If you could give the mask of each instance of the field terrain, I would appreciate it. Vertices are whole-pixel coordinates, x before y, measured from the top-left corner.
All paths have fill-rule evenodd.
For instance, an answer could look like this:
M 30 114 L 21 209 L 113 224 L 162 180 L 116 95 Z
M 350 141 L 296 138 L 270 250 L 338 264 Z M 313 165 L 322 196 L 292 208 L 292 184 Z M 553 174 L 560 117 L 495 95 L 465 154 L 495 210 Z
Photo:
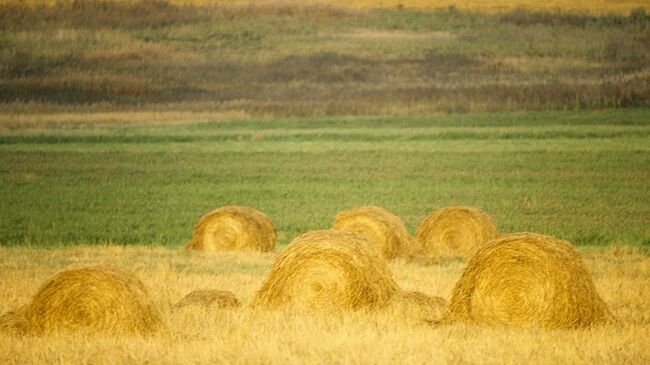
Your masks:
M 570 363 L 577 364 L 646 363 L 650 358 L 647 342 L 650 331 L 650 308 L 647 288 L 650 284 L 650 257 L 630 247 L 580 248 L 588 268 L 593 273 L 597 289 L 622 324 L 583 330 L 524 330 L 455 325 L 436 328 L 412 322 L 400 314 L 381 312 L 325 313 L 316 315 L 286 310 L 269 311 L 246 308 L 205 310 L 201 307 L 175 311 L 171 306 L 189 292 L 198 289 L 230 290 L 244 303 L 248 303 L 270 269 L 275 254 L 228 253 L 203 254 L 159 247 L 127 246 L 95 246 L 79 245 L 47 251 L 33 247 L 0 247 L 0 289 L 5 295 L 0 307 L 0 313 L 25 304 L 41 282 L 68 265 L 108 264 L 131 267 L 141 277 L 161 312 L 167 328 L 150 337 L 113 336 L 60 333 L 38 337 L 21 337 L 0 333 L 0 361 L 4 364 L 49 363 L 136 364 L 152 362 L 161 364 L 194 363 L 282 364 L 293 363 L 341 364 L 430 363 L 467 364 Z M 440 265 L 425 267 L 400 261 L 389 264 L 395 279 L 403 288 L 441 296 L 448 300 L 453 286 L 465 265 L 464 261 L 447 261 Z
M 498 0 L 494 1 L 480 0 L 461 1 L 451 0 L 428 1 L 424 0 L 305 0 L 301 1 L 293 0 L 169 0 L 169 4 L 182 5 L 210 6 L 219 5 L 247 5 L 300 3 L 305 4 L 333 4 L 356 8 L 406 8 L 430 10 L 453 7 L 470 11 L 492 12 L 505 11 L 514 9 L 557 10 L 584 13 L 600 14 L 607 13 L 620 13 L 625 14 L 632 10 L 639 9 L 649 10 L 650 6 L 645 0 L 626 0 L 622 1 L 604 0 L 599 1 L 581 0 L 574 1 L 566 0 L 551 0 L 547 1 L 533 0 L 518 1 L 508 0 Z M 32 5 L 39 5 L 46 4 L 52 6 L 66 2 L 70 3 L 75 0 L 23 0 L 23 2 Z M 139 2 L 143 0 L 113 0 L 119 2 L 130 3 Z M 6 3 L 16 2 L 18 0 L 2 0 Z
M 243 113 L 255 117 L 363 115 L 425 115 L 434 113 L 541 110 L 589 110 L 650 106 L 650 18 L 644 9 L 621 13 L 590 14 L 550 10 L 512 9 L 498 13 L 469 12 L 455 7 L 432 11 L 412 9 L 365 9 L 309 3 L 254 3 L 246 5 L 174 6 L 164 2 L 108 2 L 82 1 L 51 7 L 0 3 L 0 112 L 11 113 L 45 112 L 186 111 Z
M 41 283 L 68 266 L 107 264 L 128 267 L 142 279 L 166 326 L 150 337 L 60 332 L 42 336 L 23 336 L 0 329 L 0 363 L 179 364 L 229 363 L 418 364 L 429 363 L 550 364 L 650 363 L 650 99 L 650 5 L 643 1 L 472 1 L 332 1 L 324 3 L 283 1 L 81 1 L 0 1 L 0 293 L 0 315 L 26 305 Z M 430 212 L 451 205 L 475 206 L 490 214 L 502 234 L 527 231 L 551 235 L 571 242 L 583 257 L 599 293 L 620 323 L 579 330 L 506 329 L 463 325 L 433 326 L 403 314 L 384 310 L 313 314 L 289 310 L 269 311 L 248 307 L 278 254 L 301 232 L 332 227 L 336 213 L 362 205 L 379 205 L 403 218 L 411 235 Z M 203 253 L 184 250 L 201 215 L 215 208 L 232 204 L 254 207 L 268 214 L 277 229 L 278 245 L 273 253 Z M 431 266 L 399 259 L 388 264 L 399 287 L 448 299 L 467 262 L 449 258 Z M 238 309 L 174 309 L 173 305 L 190 291 L 201 289 L 230 290 L 245 305 Z
M 588 112 L 491 113 L 410 118 L 374 117 L 324 118 L 297 118 L 266 120 L 218 120 L 195 123 L 168 121 L 163 113 L 160 124 L 151 125 L 159 115 L 151 113 L 149 122 L 124 122 L 119 115 L 71 116 L 64 115 L 25 117 L 0 134 L 0 183 L 4 186 L 0 203 L 0 243 L 7 245 L 53 245 L 79 243 L 105 243 L 165 245 L 177 248 L 190 240 L 193 226 L 202 214 L 221 205 L 235 204 L 255 207 L 267 213 L 276 225 L 282 246 L 302 231 L 331 227 L 336 212 L 367 204 L 380 205 L 402 217 L 413 235 L 418 224 L 432 211 L 449 205 L 476 205 L 490 214 L 503 232 L 531 231 L 559 236 L 578 245 L 607 245 L 618 243 L 640 246 L 650 245 L 650 153 L 650 112 L 641 109 Z

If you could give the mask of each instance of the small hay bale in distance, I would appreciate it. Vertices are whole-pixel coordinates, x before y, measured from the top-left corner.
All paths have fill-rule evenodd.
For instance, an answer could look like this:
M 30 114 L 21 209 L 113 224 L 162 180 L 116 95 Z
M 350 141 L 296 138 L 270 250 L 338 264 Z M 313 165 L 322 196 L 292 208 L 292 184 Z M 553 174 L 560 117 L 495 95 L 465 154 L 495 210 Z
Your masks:
M 340 231 L 355 232 L 365 235 L 375 244 L 386 259 L 392 259 L 403 255 L 409 246 L 410 237 L 402 219 L 385 209 L 377 206 L 361 206 L 356 208 L 338 213 L 336 216 L 332 229 Z
M 81 330 L 117 334 L 137 334 L 144 335 L 152 333 L 161 326 L 160 315 L 142 283 L 132 272 L 122 268 L 95 266 L 63 270 L 44 283 L 32 298 L 30 303 L 16 312 L 13 324 L 19 332 L 40 334 L 61 330 Z
M 549 328 L 580 328 L 608 322 L 614 320 L 606 305 L 597 292 L 591 276 L 585 266 L 581 257 L 568 242 L 549 236 L 531 233 L 519 233 L 501 237 L 480 248 L 470 260 L 460 279 L 454 287 L 448 313 L 440 323 L 464 322 L 492 326 Z
M 394 294 L 399 290 L 386 263 L 373 243 L 366 237 L 357 233 L 329 230 L 307 232 L 297 237 L 288 246 L 276 259 L 268 276 L 251 303 L 253 307 L 264 308 L 274 308 L 285 306 L 308 311 L 344 311 L 381 308 L 386 306 Z
M 488 215 L 481 210 L 471 207 L 456 206 L 441 209 L 432 213 L 422 222 L 417 230 L 415 238 L 423 250 L 427 255 L 435 257 L 456 256 L 471 257 L 478 248 L 487 242 L 499 236 L 497 227 Z
M 418 324 L 416 323 L 434 322 L 439 321 L 445 313 L 447 308 L 447 303 L 443 298 L 432 296 L 416 291 L 400 291 L 394 295 L 388 307 L 389 312 L 394 316 L 398 318 L 403 318 L 407 323 Z
M 187 307 L 223 308 L 237 308 L 242 305 L 232 292 L 219 290 L 197 290 L 188 294 L 173 306 L 176 309 Z
M 192 241 L 185 247 L 189 250 L 212 251 L 251 251 L 268 252 L 274 250 L 277 238 L 275 228 L 269 217 L 260 211 L 249 207 L 233 206 L 226 206 L 214 210 L 201 217 L 194 229 Z

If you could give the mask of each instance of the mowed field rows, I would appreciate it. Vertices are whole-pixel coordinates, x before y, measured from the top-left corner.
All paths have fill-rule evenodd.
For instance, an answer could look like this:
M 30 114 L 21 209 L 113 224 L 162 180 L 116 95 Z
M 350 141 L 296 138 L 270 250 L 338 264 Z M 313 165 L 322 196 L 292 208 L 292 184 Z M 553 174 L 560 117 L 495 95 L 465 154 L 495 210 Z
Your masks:
M 0 289 L 4 294 L 0 312 L 13 310 L 27 303 L 42 282 L 69 265 L 117 265 L 131 268 L 142 279 L 167 328 L 148 337 L 71 333 L 58 333 L 42 336 L 18 336 L 0 332 L 0 360 L 3 364 L 48 363 L 139 364 L 150 362 L 161 364 L 225 363 L 260 364 L 314 363 L 319 364 L 421 364 L 425 363 L 538 364 L 561 363 L 584 364 L 641 364 L 650 361 L 647 339 L 650 334 L 650 300 L 647 289 L 650 284 L 650 259 L 645 253 L 629 247 L 579 248 L 599 293 L 621 323 L 579 330 L 510 329 L 461 325 L 433 327 L 401 314 L 381 311 L 313 314 L 288 309 L 272 310 L 251 309 L 247 306 L 268 273 L 276 254 L 191 252 L 172 248 L 132 246 L 78 246 L 45 250 L 32 247 L 0 247 Z M 389 263 L 394 279 L 402 288 L 450 299 L 452 289 L 466 263 L 462 260 L 443 261 L 440 265 L 426 267 L 398 260 Z M 245 306 L 237 309 L 204 309 L 200 306 L 174 310 L 172 305 L 188 293 L 199 289 L 215 289 L 232 291 Z
M 254 207 L 268 214 L 276 225 L 281 246 L 305 231 L 332 227 L 335 213 L 361 205 L 379 205 L 403 218 L 412 234 L 427 214 L 448 205 L 478 206 L 492 216 L 502 233 L 530 231 L 553 235 L 579 245 L 600 245 L 619 244 L 647 246 L 650 242 L 650 143 L 650 114 L 646 109 L 593 112 L 505 113 L 409 118 L 344 118 L 255 120 L 160 124 L 127 124 L 109 119 L 84 125 L 82 116 L 72 117 L 70 121 L 54 116 L 50 123 L 45 115 L 34 116 L 34 123 L 23 120 L 25 128 L 0 134 L 0 242 L 4 245 L 43 245 L 108 243 L 181 246 L 190 240 L 194 224 L 203 214 L 219 206 L 234 204 Z

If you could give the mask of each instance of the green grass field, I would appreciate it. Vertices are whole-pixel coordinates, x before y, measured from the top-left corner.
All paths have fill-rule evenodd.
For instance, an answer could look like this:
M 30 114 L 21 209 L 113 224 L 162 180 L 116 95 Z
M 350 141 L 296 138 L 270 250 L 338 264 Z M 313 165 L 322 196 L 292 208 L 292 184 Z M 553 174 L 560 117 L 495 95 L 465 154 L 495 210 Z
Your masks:
M 234 204 L 253 206 L 269 214 L 277 228 L 281 246 L 306 230 L 330 227 L 338 211 L 366 204 L 380 205 L 403 217 L 412 234 L 425 215 L 442 207 L 461 204 L 481 207 L 494 218 L 502 232 L 531 231 L 554 235 L 580 245 L 626 244 L 649 247 L 650 235 L 650 110 L 635 109 L 586 112 L 545 112 L 445 115 L 417 118 L 358 118 L 248 120 L 169 124 L 75 124 L 4 132 L 0 133 L 0 245 L 30 244 L 40 246 L 80 243 L 145 244 L 179 246 L 190 240 L 193 226 L 202 214 L 221 205 Z

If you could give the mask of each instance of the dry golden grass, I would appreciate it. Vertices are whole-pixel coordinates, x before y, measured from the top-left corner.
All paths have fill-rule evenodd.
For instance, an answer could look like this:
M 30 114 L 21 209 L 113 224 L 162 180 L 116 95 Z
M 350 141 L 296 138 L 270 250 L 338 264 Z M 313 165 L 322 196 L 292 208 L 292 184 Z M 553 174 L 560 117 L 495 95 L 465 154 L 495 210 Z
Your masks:
M 94 126 L 99 127 L 117 125 L 173 124 L 198 123 L 214 121 L 226 121 L 251 119 L 247 113 L 236 111 L 231 112 L 153 111 L 125 112 L 38 112 L 0 113 L 0 131 L 39 131 L 49 129 L 74 128 L 81 126 Z
M 395 8 L 436 9 L 454 7 L 463 10 L 490 12 L 496 12 L 522 8 L 536 10 L 554 10 L 559 9 L 572 12 L 587 12 L 595 14 L 615 13 L 622 14 L 627 14 L 632 10 L 639 8 L 650 9 L 650 4 L 643 0 L 602 0 L 598 1 L 584 0 L 527 0 L 523 1 L 503 0 L 473 0 L 469 1 L 451 0 L 440 0 L 436 1 L 424 0 L 310 0 L 306 1 L 288 0 L 170 0 L 169 2 L 178 5 L 192 4 L 201 6 L 222 5 L 239 5 L 243 4 L 266 5 L 289 4 L 322 3 L 355 8 Z M 63 0 L 23 0 L 23 2 L 33 4 L 44 4 L 53 5 Z M 142 0 L 116 0 L 124 2 L 136 2 Z M 16 2 L 16 0 L 2 0 L 6 3 Z
M 614 314 L 623 323 L 582 330 L 553 330 L 486 328 L 460 324 L 437 328 L 405 322 L 385 313 L 353 312 L 316 316 L 288 311 L 267 311 L 248 308 L 204 310 L 199 308 L 175 311 L 172 305 L 191 290 L 216 288 L 233 292 L 245 305 L 249 302 L 269 271 L 276 253 L 201 253 L 150 247 L 76 246 L 57 249 L 14 248 L 0 247 L 0 290 L 3 294 L 0 313 L 13 309 L 27 302 L 43 281 L 70 264 L 123 265 L 133 270 L 143 280 L 169 329 L 147 337 L 98 336 L 90 338 L 72 333 L 38 337 L 19 337 L 0 332 L 0 364 L 48 363 L 139 364 L 146 362 L 160 364 L 195 363 L 349 363 L 353 364 L 404 363 L 467 363 L 530 364 L 569 363 L 576 364 L 647 363 L 650 356 L 647 340 L 650 333 L 650 257 L 627 247 L 580 249 L 598 290 Z M 424 267 L 397 260 L 389 264 L 395 280 L 405 289 L 448 299 L 465 265 L 461 260 L 447 261 L 438 266 Z

